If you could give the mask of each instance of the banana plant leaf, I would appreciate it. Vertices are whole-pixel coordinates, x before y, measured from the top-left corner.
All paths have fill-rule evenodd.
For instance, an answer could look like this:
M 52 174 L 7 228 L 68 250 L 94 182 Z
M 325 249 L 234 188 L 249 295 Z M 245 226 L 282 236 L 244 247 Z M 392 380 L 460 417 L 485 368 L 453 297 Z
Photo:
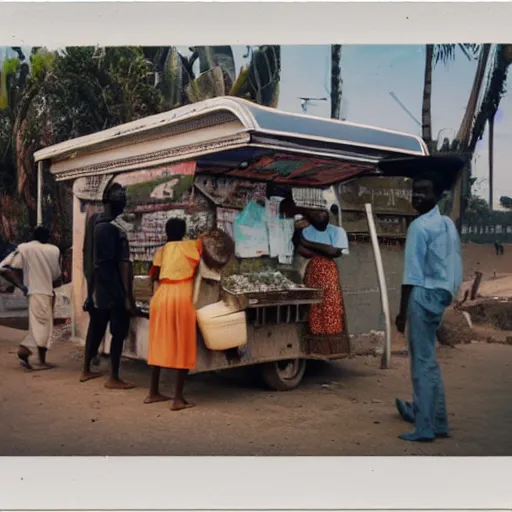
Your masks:
M 226 93 L 224 81 L 224 74 L 222 69 L 218 65 L 208 71 L 201 74 L 187 86 L 186 92 L 189 100 L 193 103 L 221 96 L 225 96 Z
M 239 74 L 237 79 L 233 84 L 228 95 L 247 99 L 252 99 L 249 89 L 249 79 L 248 81 L 249 73 L 249 69 L 245 67 L 242 67 Z
M 258 50 L 254 52 L 251 61 L 248 78 L 253 99 L 259 104 L 268 106 L 277 105 L 279 92 L 280 73 L 281 69 L 280 54 L 280 46 L 261 46 Z
M 171 108 L 178 106 L 182 103 L 182 97 L 184 92 L 183 87 L 183 68 L 180 56 L 176 48 L 172 47 L 169 51 L 164 66 L 160 86 L 166 107 Z
M 233 53 L 231 46 L 198 46 L 193 49 L 198 52 L 199 58 L 200 73 L 204 73 L 218 66 L 227 74 L 232 83 L 236 80 L 236 74 L 235 63 Z

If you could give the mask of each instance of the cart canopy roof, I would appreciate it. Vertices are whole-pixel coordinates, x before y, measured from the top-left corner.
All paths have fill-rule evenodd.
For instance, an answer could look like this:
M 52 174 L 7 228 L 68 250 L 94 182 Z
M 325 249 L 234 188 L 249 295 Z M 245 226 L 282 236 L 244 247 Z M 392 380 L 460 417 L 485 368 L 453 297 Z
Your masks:
M 419 137 L 383 129 L 340 121 L 288 113 L 254 104 L 234 97 L 221 97 L 189 105 L 45 148 L 35 153 L 35 162 L 48 161 L 52 172 L 59 181 L 83 177 L 117 173 L 193 160 L 197 162 L 197 172 L 219 173 L 251 179 L 268 180 L 314 186 L 325 186 L 350 179 L 358 175 L 376 171 L 376 164 L 383 158 L 420 157 L 429 154 L 426 145 Z
M 427 173 L 436 173 L 440 179 L 445 190 L 449 190 L 454 187 L 465 165 L 465 161 L 460 155 L 454 154 L 443 154 L 424 157 L 389 158 L 381 160 L 378 165 L 379 174 L 386 176 L 401 176 L 412 179 L 416 176 L 423 175 Z

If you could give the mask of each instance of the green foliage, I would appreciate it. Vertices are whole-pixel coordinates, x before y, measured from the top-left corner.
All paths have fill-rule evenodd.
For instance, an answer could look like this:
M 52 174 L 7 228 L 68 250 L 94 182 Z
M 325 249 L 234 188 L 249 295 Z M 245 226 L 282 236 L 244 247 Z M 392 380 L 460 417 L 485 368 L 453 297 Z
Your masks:
M 161 105 L 161 96 L 154 86 L 153 72 L 141 49 L 136 47 L 124 47 L 106 48 L 102 52 L 92 47 L 68 47 L 56 62 L 52 76 L 48 78 L 34 102 L 31 119 L 39 133 L 43 132 L 45 126 L 51 127 L 50 137 L 53 143 L 84 135 L 124 123 L 159 112 Z
M 229 91 L 236 78 L 236 73 L 233 52 L 231 46 L 198 46 L 194 48 L 198 55 L 200 73 L 204 73 L 216 67 L 220 67 L 225 74 L 229 82 L 226 87 Z
M 249 85 L 249 93 L 252 100 L 259 104 L 273 107 L 277 106 L 279 91 L 280 75 L 281 69 L 280 46 L 260 46 L 252 55 L 251 64 L 250 62 L 248 79 Z
M 487 201 L 481 197 L 475 196 L 471 196 L 468 201 L 467 208 L 464 217 L 464 224 L 475 226 L 498 225 L 500 224 L 504 226 L 512 225 L 512 211 L 507 211 L 491 210 Z M 505 204 L 510 204 L 510 206 L 506 206 L 502 203 L 505 208 L 512 208 L 512 198 L 506 197 L 502 197 L 499 202 L 501 203 L 503 199 Z
M 28 209 L 29 218 L 34 219 L 35 205 L 35 169 L 32 153 L 42 147 L 111 127 L 159 112 L 162 107 L 161 93 L 154 87 L 154 71 L 140 47 L 122 47 L 99 49 L 88 47 L 79 48 L 71 47 L 58 54 L 49 52 L 42 48 L 34 48 L 30 59 L 30 67 L 20 59 L 9 59 L 3 66 L 9 73 L 2 73 L 4 108 L 0 110 L 0 192 L 10 197 L 17 196 L 16 187 L 21 195 L 15 202 L 23 201 Z M 49 192 L 55 204 L 49 209 L 54 212 L 55 222 L 66 222 L 56 184 Z M 2 222 L 12 224 L 3 230 L 9 233 L 20 230 L 14 228 L 16 213 L 4 211 Z M 12 206 L 11 200 L 4 203 Z
M 251 62 L 247 69 L 243 69 L 237 82 L 232 49 L 228 46 L 191 48 L 191 55 L 186 57 L 172 47 L 139 47 L 128 46 L 103 48 L 85 47 L 67 47 L 62 52 L 54 53 L 40 47 L 33 47 L 28 65 L 21 48 L 14 48 L 19 58 L 5 60 L 0 79 L 0 195 L 23 202 L 28 209 L 28 217 L 33 223 L 35 215 L 35 170 L 32 153 L 43 147 L 112 127 L 195 101 L 232 93 L 265 105 L 276 105 L 279 91 L 280 46 L 260 46 L 252 53 Z M 55 183 L 48 190 L 54 204 L 50 209 L 60 223 L 66 222 L 62 201 Z M 14 214 L 7 212 L 6 205 L 13 202 L 5 201 L 2 221 L 5 225 Z M 0 230 L 13 233 L 14 220 L 5 230 L 0 222 Z M 196 77 L 194 69 L 198 59 L 200 75 Z
M 43 74 L 52 69 L 56 59 L 56 54 L 54 53 L 48 52 L 44 49 L 40 49 L 30 56 L 31 70 L 32 78 L 36 80 L 41 78 Z
M 436 44 L 434 48 L 433 60 L 435 65 L 442 61 L 445 65 L 455 60 L 456 50 L 459 49 L 469 61 L 476 59 L 480 50 L 480 44 Z
M 488 202 L 484 199 L 480 197 L 476 196 L 471 196 L 468 201 L 466 212 L 467 218 L 473 217 L 476 219 L 488 216 L 491 212 Z
M 509 210 L 512 210 L 512 198 L 508 196 L 501 196 L 499 200 L 502 207 Z

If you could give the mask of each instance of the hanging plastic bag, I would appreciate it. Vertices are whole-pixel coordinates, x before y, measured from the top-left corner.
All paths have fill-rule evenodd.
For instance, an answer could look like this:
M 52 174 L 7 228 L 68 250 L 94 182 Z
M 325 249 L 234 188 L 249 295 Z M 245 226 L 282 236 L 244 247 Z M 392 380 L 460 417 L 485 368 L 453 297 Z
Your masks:
M 266 209 L 256 201 L 251 201 L 242 212 L 237 215 L 233 224 L 233 229 L 235 240 L 235 251 L 237 257 L 244 258 L 250 258 L 263 256 L 269 254 L 269 239 L 266 221 Z

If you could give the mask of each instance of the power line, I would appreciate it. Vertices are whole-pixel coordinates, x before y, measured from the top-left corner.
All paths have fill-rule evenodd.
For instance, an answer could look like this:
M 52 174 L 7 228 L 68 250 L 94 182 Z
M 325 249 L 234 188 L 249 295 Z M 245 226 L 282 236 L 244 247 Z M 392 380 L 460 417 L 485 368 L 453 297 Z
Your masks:
M 395 94 L 392 90 L 389 94 L 395 101 L 408 115 L 417 125 L 421 127 L 422 125 L 421 123 L 400 100 Z

